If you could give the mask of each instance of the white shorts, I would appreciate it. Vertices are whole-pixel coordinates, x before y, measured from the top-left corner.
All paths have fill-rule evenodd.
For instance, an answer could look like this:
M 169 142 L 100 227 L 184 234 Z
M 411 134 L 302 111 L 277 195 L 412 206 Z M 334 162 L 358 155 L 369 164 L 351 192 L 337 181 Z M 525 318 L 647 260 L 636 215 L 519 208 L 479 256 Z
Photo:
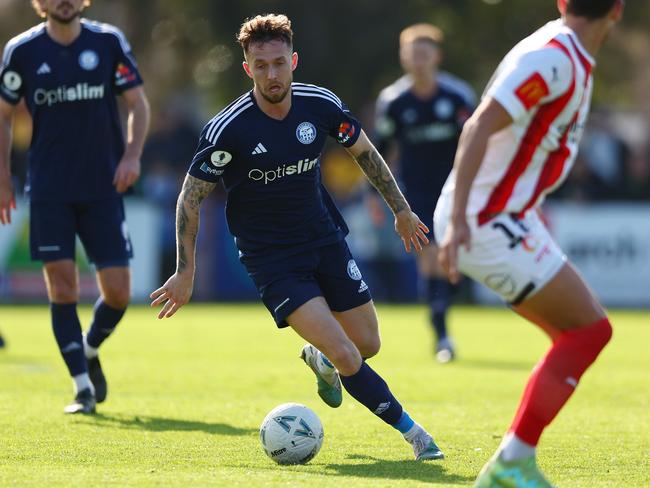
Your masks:
M 521 219 L 509 214 L 501 214 L 481 226 L 477 225 L 476 218 L 468 218 L 471 235 L 471 248 L 468 253 L 462 245 L 459 251 L 459 268 L 462 273 L 487 286 L 509 303 L 515 305 L 530 297 L 546 285 L 560 270 L 568 259 L 555 242 L 535 210 L 531 209 Z M 444 236 L 449 221 L 450 209 L 446 199 L 440 198 L 434 216 L 435 235 L 440 242 Z

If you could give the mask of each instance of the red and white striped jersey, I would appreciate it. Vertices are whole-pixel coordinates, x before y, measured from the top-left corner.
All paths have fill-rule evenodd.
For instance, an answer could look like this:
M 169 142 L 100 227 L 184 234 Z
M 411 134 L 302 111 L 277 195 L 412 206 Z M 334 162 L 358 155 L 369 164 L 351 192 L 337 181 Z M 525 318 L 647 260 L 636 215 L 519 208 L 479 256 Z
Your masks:
M 468 216 L 476 216 L 480 225 L 500 213 L 521 214 L 531 208 L 541 204 L 547 194 L 560 185 L 572 167 L 589 110 L 592 91 L 592 79 L 591 72 L 595 62 L 581 44 L 575 33 L 560 20 L 549 23 L 516 45 L 501 62 L 483 96 L 491 97 L 500 103 L 513 119 L 513 124 L 491 136 L 480 168 L 471 188 L 467 210 Z M 443 196 L 451 197 L 455 186 L 455 172 L 452 172 L 443 190 Z

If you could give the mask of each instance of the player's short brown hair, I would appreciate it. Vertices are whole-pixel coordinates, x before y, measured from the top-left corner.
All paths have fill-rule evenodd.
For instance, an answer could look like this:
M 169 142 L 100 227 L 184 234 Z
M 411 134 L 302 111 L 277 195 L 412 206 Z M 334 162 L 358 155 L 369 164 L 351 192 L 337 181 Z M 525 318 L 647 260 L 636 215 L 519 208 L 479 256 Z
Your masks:
M 566 5 L 566 13 L 572 15 L 584 17 L 593 20 L 605 17 L 619 0 L 567 0 Z
M 425 41 L 430 42 L 435 45 L 441 45 L 444 40 L 444 35 L 441 29 L 431 24 L 423 23 L 418 23 L 405 28 L 400 34 L 399 41 L 401 46 L 407 44 L 417 41 Z
M 43 9 L 39 0 L 31 0 L 31 3 L 33 7 L 37 14 L 38 15 L 43 18 L 46 18 L 47 16 L 46 12 Z M 83 5 L 86 8 L 90 6 L 91 4 L 91 0 L 84 0 Z
M 275 40 L 281 40 L 289 46 L 293 46 L 293 32 L 291 28 L 291 22 L 286 15 L 280 14 L 265 14 L 246 19 L 242 25 L 236 37 L 237 41 L 242 47 L 246 54 L 251 44 L 263 43 Z

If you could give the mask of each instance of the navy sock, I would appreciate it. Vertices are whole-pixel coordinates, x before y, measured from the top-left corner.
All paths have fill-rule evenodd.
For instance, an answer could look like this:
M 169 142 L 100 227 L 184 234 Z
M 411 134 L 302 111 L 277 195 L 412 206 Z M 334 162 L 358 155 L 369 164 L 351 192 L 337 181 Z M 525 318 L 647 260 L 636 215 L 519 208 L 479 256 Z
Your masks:
M 84 352 L 81 326 L 78 317 L 76 307 L 76 303 L 70 304 L 59 304 L 51 303 L 51 314 L 53 331 L 62 356 L 72 377 L 87 372 L 86 358 Z
M 430 315 L 432 324 L 439 341 L 445 339 L 447 336 L 446 315 L 451 301 L 451 285 L 445 279 L 435 278 L 429 278 L 427 284 L 427 297 L 430 308 Z
M 363 361 L 359 371 L 353 375 L 340 377 L 343 385 L 350 395 L 366 407 L 385 422 L 393 426 L 401 420 L 403 410 L 401 405 L 392 394 L 384 380 L 371 368 Z
M 92 322 L 86 338 L 88 345 L 94 348 L 98 348 L 102 344 L 104 340 L 110 336 L 126 311 L 126 309 L 120 310 L 115 309 L 109 306 L 100 298 L 95 304 L 93 322 Z

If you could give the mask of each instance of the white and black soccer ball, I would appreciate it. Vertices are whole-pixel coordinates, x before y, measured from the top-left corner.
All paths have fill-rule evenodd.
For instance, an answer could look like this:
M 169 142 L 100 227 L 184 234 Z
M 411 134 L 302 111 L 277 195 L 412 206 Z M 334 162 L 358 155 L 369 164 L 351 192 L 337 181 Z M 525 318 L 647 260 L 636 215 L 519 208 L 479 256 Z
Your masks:
M 278 406 L 268 413 L 262 423 L 260 430 L 260 438 L 262 446 L 265 452 L 271 459 L 279 464 L 305 464 L 315 457 L 322 446 L 324 434 L 322 424 L 316 413 L 304 405 L 296 403 L 286 403 Z

